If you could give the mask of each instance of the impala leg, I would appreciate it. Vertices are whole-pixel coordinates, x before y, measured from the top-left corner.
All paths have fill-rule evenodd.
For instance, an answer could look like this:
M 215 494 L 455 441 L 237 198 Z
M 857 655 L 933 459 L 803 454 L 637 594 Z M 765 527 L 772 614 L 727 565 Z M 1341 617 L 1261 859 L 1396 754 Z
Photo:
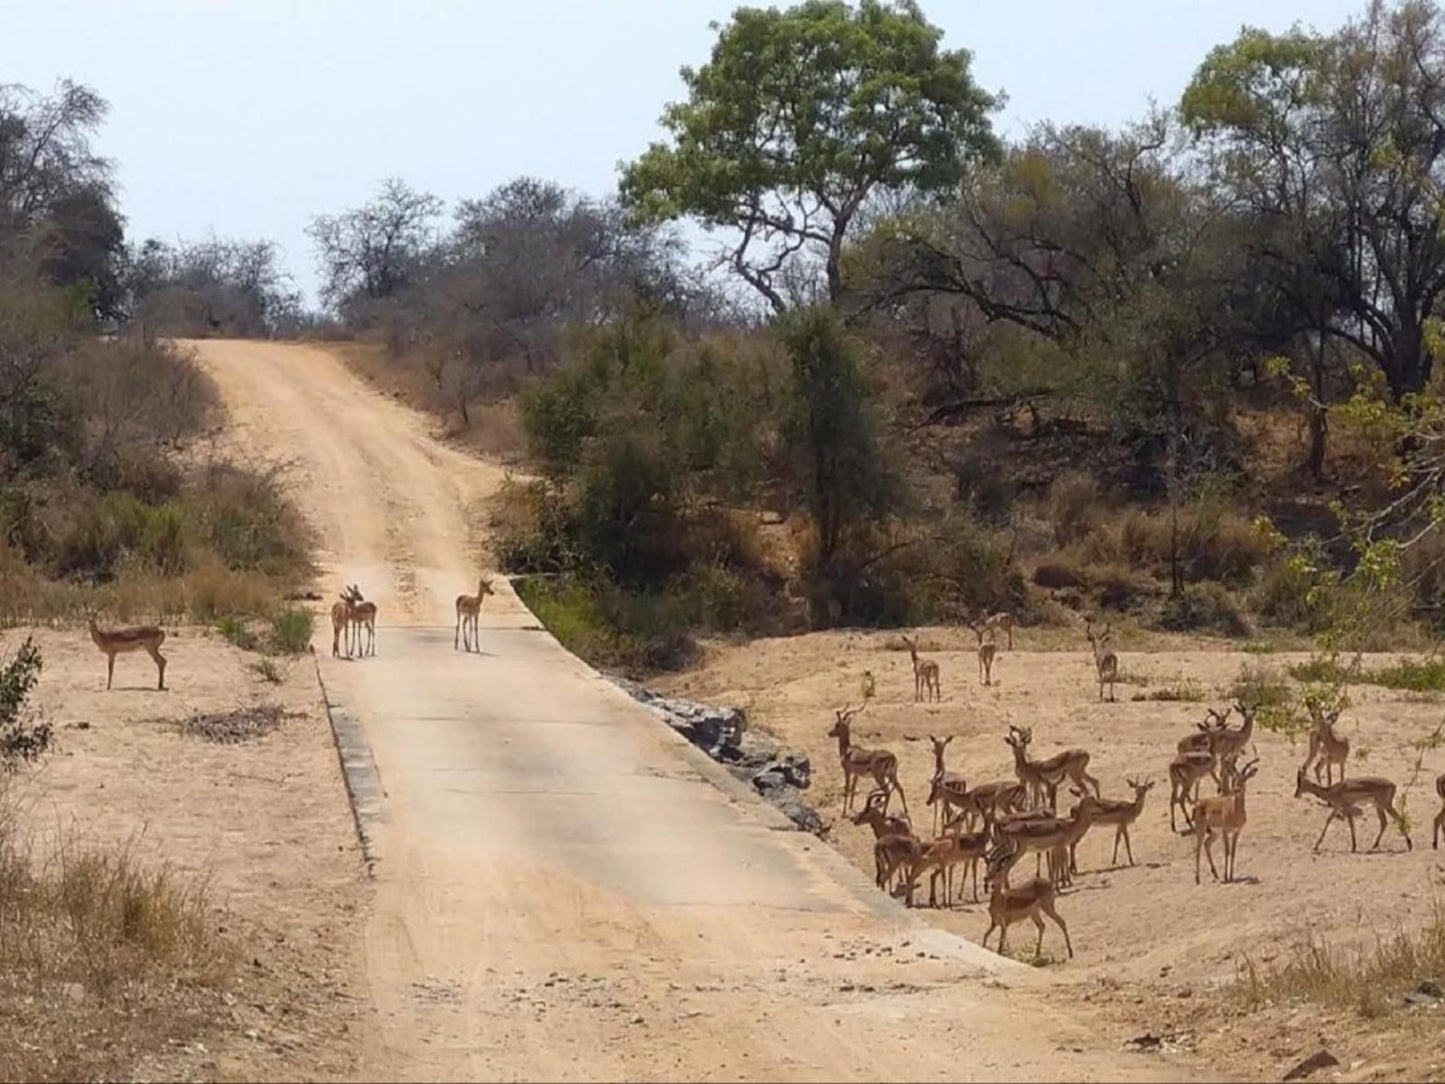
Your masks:
M 115 664 L 115 654 L 108 654 L 108 667 L 107 690 L 112 689 L 114 662 Z
M 1134 867 L 1135 861 L 1132 856 L 1132 848 L 1127 824 L 1122 826 L 1122 831 L 1128 857 L 1129 865 Z
M 1313 849 L 1314 853 L 1318 853 L 1330 825 L 1337 815 L 1332 811 L 1328 816 L 1320 834 Z M 1353 836 L 1353 825 L 1351 822 L 1352 834 Z
M 1006 934 L 1009 922 L 1005 919 L 1000 924 L 1000 931 L 998 951 L 999 955 L 1005 955 L 1005 946 Z
M 164 680 L 167 661 L 158 648 L 147 647 L 147 651 L 151 656 L 158 669 L 158 690 L 165 690 L 165 685 Z
M 1036 944 L 1035 953 L 1036 958 L 1041 954 L 1042 942 L 1045 930 L 1045 925 L 1041 915 L 1035 910 L 1030 917 L 1036 926 L 1038 933 Z
M 1376 839 L 1372 845 L 1371 850 L 1378 849 L 1387 825 L 1387 820 L 1385 811 L 1377 805 L 1376 811 L 1379 824 L 1379 828 Z
M 1052 900 L 1041 902 L 1041 908 L 1059 927 L 1064 937 L 1069 958 L 1074 956 L 1069 935 L 1065 922 L 1057 912 Z

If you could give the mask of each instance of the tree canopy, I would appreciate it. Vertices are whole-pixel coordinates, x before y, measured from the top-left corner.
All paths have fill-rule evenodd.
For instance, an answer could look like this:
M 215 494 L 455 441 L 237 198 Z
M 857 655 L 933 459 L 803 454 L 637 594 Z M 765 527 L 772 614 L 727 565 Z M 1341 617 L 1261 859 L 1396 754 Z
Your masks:
M 621 189 L 626 205 L 650 221 L 693 216 L 710 228 L 734 228 L 740 235 L 727 253 L 727 264 L 780 313 L 799 292 L 795 277 L 799 258 L 822 259 L 828 299 L 838 303 L 844 292 L 842 256 L 849 232 L 870 198 L 884 191 L 939 191 L 957 184 L 972 159 L 992 157 L 999 150 L 988 118 L 998 101 L 973 83 L 968 51 L 942 49 L 940 32 L 911 0 L 895 4 L 865 0 L 856 8 L 838 0 L 809 0 L 786 10 L 740 7 L 720 33 L 707 65 L 681 69 L 689 98 L 669 105 L 660 120 L 672 139 L 656 143 L 623 170 Z

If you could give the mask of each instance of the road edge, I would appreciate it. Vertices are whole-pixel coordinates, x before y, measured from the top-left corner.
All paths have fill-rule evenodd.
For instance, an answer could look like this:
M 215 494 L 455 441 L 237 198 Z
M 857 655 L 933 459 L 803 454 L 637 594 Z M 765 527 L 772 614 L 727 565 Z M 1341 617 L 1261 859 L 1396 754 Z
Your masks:
M 328 688 L 321 670 L 320 662 L 313 649 L 312 654 L 318 684 L 326 710 L 355 828 L 368 878 L 375 878 L 377 865 L 381 858 L 373 829 L 385 821 L 385 793 L 370 745 L 360 724 L 345 706 Z

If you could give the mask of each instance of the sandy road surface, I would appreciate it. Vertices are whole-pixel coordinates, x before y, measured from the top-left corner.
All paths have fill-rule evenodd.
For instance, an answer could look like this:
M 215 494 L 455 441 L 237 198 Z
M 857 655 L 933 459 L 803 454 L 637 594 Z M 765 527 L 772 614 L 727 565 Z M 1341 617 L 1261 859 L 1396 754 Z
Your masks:
M 373 392 L 322 350 L 262 343 L 195 343 L 223 391 L 241 444 L 299 460 L 300 499 L 324 539 L 325 582 L 356 581 L 381 607 L 377 658 L 333 663 L 322 645 L 324 680 L 362 722 L 387 795 L 376 838 L 377 893 L 365 933 L 368 980 L 377 1015 L 361 1059 L 367 1072 L 412 1079 L 744 1079 L 1155 1078 L 1166 1066 L 1117 1052 L 1119 1038 L 1042 992 L 1048 980 L 1020 967 L 999 968 L 976 948 L 920 926 L 887 907 L 812 836 L 782 829 L 757 806 L 712 785 L 671 733 L 556 645 L 507 589 L 483 610 L 481 655 L 464 656 L 451 650 L 452 598 L 475 580 L 479 506 L 501 481 L 498 470 L 433 442 L 418 417 Z

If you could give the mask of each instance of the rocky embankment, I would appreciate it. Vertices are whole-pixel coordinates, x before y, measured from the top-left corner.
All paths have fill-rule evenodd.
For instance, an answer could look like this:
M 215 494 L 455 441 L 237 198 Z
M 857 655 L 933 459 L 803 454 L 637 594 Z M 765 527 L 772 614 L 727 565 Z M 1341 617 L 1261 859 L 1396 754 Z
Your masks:
M 811 765 L 806 755 L 785 749 L 769 737 L 749 731 L 744 710 L 733 707 L 718 707 L 664 696 L 626 679 L 614 678 L 616 682 L 635 699 L 651 709 L 669 725 L 776 806 L 803 830 L 822 834 L 829 826 L 803 796 L 811 781 Z

